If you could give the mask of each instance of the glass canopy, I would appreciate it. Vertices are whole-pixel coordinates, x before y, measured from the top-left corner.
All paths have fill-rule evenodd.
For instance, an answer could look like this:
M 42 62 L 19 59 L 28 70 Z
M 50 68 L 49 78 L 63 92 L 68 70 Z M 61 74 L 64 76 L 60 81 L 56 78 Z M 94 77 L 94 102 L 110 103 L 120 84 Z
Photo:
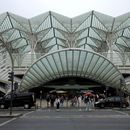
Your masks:
M 42 57 L 33 64 L 26 73 L 21 83 L 21 90 L 24 90 L 39 86 L 44 84 L 52 80 L 64 77 L 68 77 L 72 76 L 76 77 L 82 77 L 86 78 L 91 79 L 107 86 L 115 87 L 116 88 L 120 88 L 120 80 L 122 77 L 122 75 L 112 63 L 104 57 L 96 53 L 84 50 L 85 49 L 80 49 L 75 48 L 71 49 L 67 49 L 53 52 L 54 53 L 50 53 Z
M 18 60 L 19 54 L 24 61 L 24 59 L 26 54 L 31 53 L 41 53 L 41 55 L 54 51 L 67 48 L 80 48 L 90 50 L 101 54 L 107 52 L 113 53 L 114 52 L 118 54 L 123 65 L 125 65 L 128 60 L 130 64 L 130 54 L 125 52 L 130 52 L 130 13 L 125 14 L 117 17 L 113 17 L 94 11 L 89 12 L 73 18 L 69 18 L 59 14 L 50 11 L 35 17 L 28 19 L 8 12 L 0 15 L 0 39 L 8 51 L 10 51 L 10 54 L 18 54 L 12 57 L 16 61 L 14 65 L 18 66 Z
M 7 56 L 10 56 L 13 61 L 15 67 L 22 67 L 27 66 L 23 63 L 28 54 L 40 54 L 32 61 L 30 65 L 37 61 L 40 56 L 44 56 L 51 53 L 64 49 L 71 48 L 76 48 L 83 49 L 86 51 L 91 51 L 103 55 L 107 58 L 109 57 L 109 61 L 113 62 L 114 55 L 116 54 L 120 60 L 120 66 L 130 66 L 130 13 L 129 13 L 116 17 L 109 16 L 95 11 L 91 11 L 89 12 L 73 18 L 69 18 L 51 11 L 49 11 L 38 16 L 28 19 L 14 14 L 9 12 L 4 13 L 0 15 L 0 45 L 1 49 L 5 48 L 4 49 L 10 54 L 3 58 L 7 60 Z M 70 70 L 73 72 L 73 69 L 71 70 L 72 65 L 66 63 L 68 67 L 67 74 L 64 71 L 64 76 L 67 75 Z M 59 73 L 61 68 L 56 68 L 57 66 L 54 64 L 55 69 L 57 70 L 53 76 L 60 76 L 56 74 L 63 74 Z M 93 58 L 93 53 L 88 53 L 91 60 L 91 54 Z M 53 63 L 55 62 L 54 58 L 50 56 Z M 29 80 L 25 80 L 31 82 L 30 77 L 25 77 Z M 53 72 L 53 70 L 48 71 L 45 74 Z M 64 53 L 68 55 L 73 52 Z M 44 64 L 46 64 L 48 60 L 46 59 Z M 104 67 L 106 64 L 102 60 Z M 88 78 L 94 78 L 92 75 Z M 55 77 L 47 77 L 52 79 Z M 105 72 L 103 70 L 102 76 Z M 0 79 L 4 79 L 1 76 Z M 104 83 L 105 80 L 101 81 Z M 107 55 L 108 52 L 110 55 Z M 46 78 L 45 80 L 49 81 Z M 63 70 L 66 68 L 62 68 Z M 97 73 L 101 73 L 97 71 Z M 26 85 L 21 84 L 24 86 Z M 6 77 L 7 80 L 7 74 Z

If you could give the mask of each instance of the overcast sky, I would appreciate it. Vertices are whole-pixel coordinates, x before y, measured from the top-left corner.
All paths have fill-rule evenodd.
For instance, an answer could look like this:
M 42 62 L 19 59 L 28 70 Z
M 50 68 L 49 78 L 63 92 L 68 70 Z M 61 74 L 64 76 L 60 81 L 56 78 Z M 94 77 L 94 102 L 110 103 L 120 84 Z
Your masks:
M 130 12 L 130 0 L 0 0 L 0 14 L 8 11 L 21 16 L 28 18 L 30 18 L 40 14 L 44 13 L 48 11 L 53 11 L 60 14 L 70 17 L 74 17 L 79 15 L 90 11 L 93 10 L 106 14 L 112 16 L 118 16 L 128 12 Z

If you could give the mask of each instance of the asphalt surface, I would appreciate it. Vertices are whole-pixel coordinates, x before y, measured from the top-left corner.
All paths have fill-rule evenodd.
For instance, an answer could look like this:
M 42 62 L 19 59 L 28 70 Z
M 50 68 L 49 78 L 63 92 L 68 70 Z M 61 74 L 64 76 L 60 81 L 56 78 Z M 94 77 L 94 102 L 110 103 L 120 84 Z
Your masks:
M 0 130 L 11 130 L 9 129 L 18 130 L 130 130 L 130 115 L 127 113 L 123 111 L 114 110 L 108 109 L 99 109 L 91 111 L 85 111 L 83 108 L 82 110 L 76 109 L 61 109 L 60 111 L 56 111 L 56 109 L 38 109 L 37 111 L 33 110 L 25 111 L 27 110 L 22 111 L 22 110 L 16 112 L 20 113 L 20 112 L 24 114 L 20 117 L 16 118 L 0 118 Z

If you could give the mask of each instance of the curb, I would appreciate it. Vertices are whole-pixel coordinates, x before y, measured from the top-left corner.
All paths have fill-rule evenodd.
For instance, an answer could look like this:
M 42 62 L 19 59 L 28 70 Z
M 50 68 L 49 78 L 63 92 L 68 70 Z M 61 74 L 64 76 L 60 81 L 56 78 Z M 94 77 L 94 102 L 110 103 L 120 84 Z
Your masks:
M 0 115 L 0 118 L 14 118 L 22 116 L 24 114 L 19 113 L 21 114 L 16 114 L 8 115 L 10 114 L 6 115 L 7 114 L 3 115 Z

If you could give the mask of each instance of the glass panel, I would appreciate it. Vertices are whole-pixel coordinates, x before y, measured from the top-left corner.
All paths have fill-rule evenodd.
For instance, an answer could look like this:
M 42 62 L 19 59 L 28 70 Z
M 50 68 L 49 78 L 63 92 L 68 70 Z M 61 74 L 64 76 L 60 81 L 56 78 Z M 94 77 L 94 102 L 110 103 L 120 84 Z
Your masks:
M 129 27 L 130 26 L 129 22 L 130 24 L 130 18 L 126 18 L 125 20 L 121 19 L 120 23 L 121 22 L 118 26 L 118 27 L 114 29 L 119 30 Z
M 32 83 L 35 84 L 35 83 L 39 83 L 38 78 L 34 75 L 33 74 L 31 71 L 31 69 L 28 74 L 28 76 L 31 80 L 32 78 Z
M 72 57 L 73 59 L 72 55 L 72 51 L 66 51 L 67 53 L 66 52 L 67 56 L 67 61 L 68 67 L 68 71 L 72 73 L 72 61 L 73 61 Z
M 58 14 L 54 12 L 51 12 L 52 16 L 53 16 L 59 21 L 60 21 L 63 26 L 70 31 L 71 31 L 71 19 L 65 16 Z
M 105 71 L 103 71 L 101 75 L 100 74 L 101 78 L 103 78 L 105 81 L 109 75 L 110 71 L 111 73 L 112 68 L 116 69 L 112 66 L 113 65 L 109 63 L 108 67 L 107 65 Z
M 94 55 L 88 68 L 88 74 L 92 75 L 91 74 L 92 70 L 94 69 L 95 65 L 96 64 L 99 57 L 98 55 Z
M 56 65 L 52 56 L 53 55 L 50 55 L 46 57 L 48 60 L 53 71 L 53 72 L 52 75 L 53 73 L 58 74 L 58 71 Z
M 15 30 L 16 31 L 13 31 L 12 35 L 8 38 L 7 42 L 9 42 L 16 39 L 21 37 L 19 31 Z
M 3 22 L 7 15 L 7 13 L 4 13 L 0 14 L 0 27 L 2 23 Z
M 60 60 L 59 53 L 54 53 L 53 55 L 56 65 L 58 68 L 59 73 L 63 73 L 62 65 Z
M 126 43 L 128 47 L 130 47 L 129 43 L 130 45 L 130 41 L 129 38 L 124 37 L 122 38 L 125 43 Z
M 64 31 L 67 31 L 65 27 L 54 17 L 52 17 L 52 21 L 53 27 L 57 28 Z
M 25 27 L 21 24 L 15 19 L 14 18 L 10 18 L 14 28 L 21 30 L 22 31 L 26 31 L 24 32 L 28 31 L 26 27 Z
M 109 81 L 115 80 L 113 79 L 119 75 L 120 74 L 116 72 L 116 69 L 115 72 L 110 76 Z
M 80 32 L 77 33 L 80 34 L 77 39 L 77 40 L 82 39 L 88 37 L 88 35 L 89 29 L 85 29 L 87 30 L 84 30 Z
M 37 31 L 36 30 L 43 22 L 49 15 L 49 12 L 45 12 L 47 13 L 44 13 L 40 15 L 34 17 L 30 19 L 30 21 L 33 32 Z
M 12 28 L 12 26 L 10 22 L 9 17 L 6 17 L 6 18 L 0 27 L 0 32 L 2 32 L 8 29 Z
M 123 31 L 123 36 L 130 38 L 130 32 L 129 28 L 127 28 L 123 30 L 124 32 Z
M 27 76 L 24 78 L 24 81 L 29 83 L 29 86 L 34 84 L 32 77 L 31 79 L 30 76 Z M 29 73 L 27 74 L 29 75 Z
M 120 84 L 121 75 L 120 74 L 116 76 L 111 82 L 112 82 L 114 87 L 117 87 L 119 88 Z M 118 86 L 116 86 L 116 85 L 117 85 Z
M 95 38 L 99 40 L 103 40 L 101 38 L 94 30 L 90 28 L 89 32 L 89 36 Z
M 59 52 L 61 59 L 63 67 L 63 69 L 66 73 L 67 69 L 67 64 L 65 51 L 61 52 L 63 51 Z
M 41 41 L 45 41 L 46 40 L 54 37 L 53 29 L 50 29 L 46 35 L 41 39 Z
M 106 31 L 108 30 L 106 29 L 105 25 L 102 24 L 99 20 L 98 18 L 97 20 L 97 16 L 96 18 L 94 14 L 93 17 L 92 26 L 99 29 Z
M 87 16 L 85 21 L 83 21 L 83 22 L 78 28 L 76 31 L 79 31 L 87 28 L 91 26 L 90 23 L 91 25 L 91 18 L 92 20 L 91 14 L 88 18 Z
M 72 19 L 72 31 L 73 31 L 77 28 L 76 32 L 78 29 L 78 31 L 83 29 L 85 26 L 86 24 L 88 26 L 90 24 L 91 16 L 92 12 L 90 10 L 90 12 L 83 14 Z M 80 27 L 80 25 L 81 25 L 81 26 Z
M 30 70 L 30 71 L 34 76 L 35 74 L 35 76 L 39 81 L 43 81 L 42 77 L 39 75 L 38 71 L 34 65 Z
M 101 73 L 100 72 L 99 70 L 100 76 L 100 78 L 109 72 L 107 72 L 107 67 L 108 67 L 110 63 L 106 60 L 105 59 L 104 65 L 103 63 L 102 70 L 100 67 Z
M 36 62 L 38 63 L 33 65 L 35 70 L 36 72 L 37 70 L 37 73 L 41 76 L 39 77 L 43 77 L 41 78 L 42 80 L 46 78 L 46 77 L 42 70 L 44 69 L 42 67 L 41 69 L 37 66 L 40 66 L 38 65 L 42 63 L 39 61 L 40 62 Z M 44 70 L 44 72 L 45 72 L 45 71 Z
M 99 22 L 103 23 L 108 30 L 111 31 L 111 29 L 114 18 L 111 16 L 106 15 L 98 12 L 94 11 L 95 18 L 96 17 L 101 21 Z M 104 27 L 103 30 L 106 30 Z M 93 19 L 93 21 L 94 21 L 94 20 Z
M 22 25 L 20 26 L 23 27 L 27 32 L 27 30 L 30 31 L 30 27 L 28 21 L 29 20 L 25 18 L 11 13 L 9 13 L 9 15 L 11 19 L 12 22 L 12 19 L 15 19 L 16 22 L 20 24 L 18 25 Z M 15 28 L 15 25 L 14 26 Z
M 97 72 L 95 73 L 99 76 L 100 75 L 108 64 L 109 63 L 104 60 L 103 64 L 101 64 Z
M 60 46 L 66 48 L 66 44 L 64 43 L 68 42 L 61 39 L 57 39 L 57 44 L 60 45 L 62 45 Z M 60 51 L 60 48 L 59 49 Z
M 59 31 L 57 30 L 55 30 L 55 36 L 61 39 L 67 40 L 66 39 L 63 34 Z
M 105 79 L 103 80 L 108 80 L 111 76 L 114 72 L 115 74 L 115 70 L 116 71 L 114 67 L 109 71 L 108 72 L 104 77 Z
M 127 43 L 122 39 L 124 38 L 118 38 L 116 42 L 116 44 L 118 44 L 125 47 L 128 47 Z
M 105 41 L 106 40 L 107 34 L 106 32 L 95 28 L 93 28 L 94 31 L 98 33 L 98 35 L 99 35 L 103 38 L 101 39 Z M 103 41 L 103 43 L 104 43 L 104 42 Z
M 87 40 L 87 44 L 93 46 L 97 48 L 97 46 L 96 43 L 97 45 L 96 41 L 93 41 L 93 39 L 88 37 Z
M 38 27 L 36 30 L 36 32 L 41 32 L 39 31 L 45 30 L 51 27 L 50 17 L 48 16 Z M 41 20 L 40 19 L 40 21 L 41 21 Z
M 44 61 L 44 59 L 41 60 L 41 61 L 39 61 L 37 65 L 38 65 L 41 71 L 42 72 L 43 72 L 45 76 L 49 77 L 50 73 L 49 74 L 50 70 L 48 73 L 48 71 L 44 65 L 43 63 L 45 62 L 41 62 L 43 61 L 42 60 Z
M 27 46 L 27 43 L 25 39 L 18 39 L 16 40 L 11 43 L 13 48 L 16 49 L 17 49 Z
M 86 38 L 79 40 L 77 40 L 77 46 L 79 47 L 85 44 L 86 42 Z
M 80 51 L 74 51 L 73 56 L 73 65 L 72 70 L 73 68 L 73 73 L 75 73 L 76 74 L 78 70 L 79 65 L 79 61 Z
M 93 54 L 91 53 L 87 53 L 87 57 L 84 65 L 83 72 L 86 73 L 87 73 L 88 69 L 89 66 L 92 59 Z

